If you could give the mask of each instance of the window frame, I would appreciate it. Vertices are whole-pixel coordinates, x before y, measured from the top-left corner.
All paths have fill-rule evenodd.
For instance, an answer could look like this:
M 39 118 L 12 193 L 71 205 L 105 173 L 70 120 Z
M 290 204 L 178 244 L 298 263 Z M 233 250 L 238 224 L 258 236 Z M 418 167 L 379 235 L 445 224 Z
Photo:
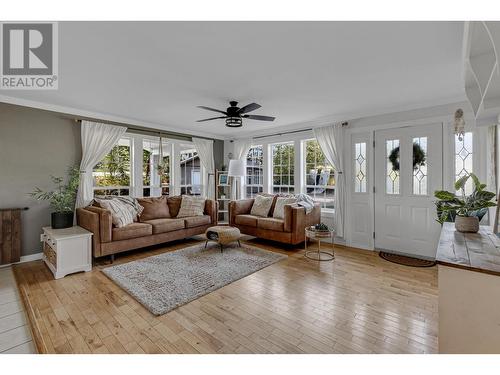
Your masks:
M 103 186 L 95 185 L 95 178 L 94 173 L 95 165 L 92 172 L 93 182 L 93 196 L 96 197 L 96 191 L 110 191 L 117 190 L 118 192 L 117 196 L 124 196 L 131 195 L 133 187 L 134 175 L 134 151 L 133 153 L 134 141 L 133 136 L 125 134 L 126 135 L 122 136 L 118 142 L 113 148 L 119 146 L 121 141 L 125 139 L 128 143 L 129 149 L 129 169 L 128 173 L 129 179 L 129 185 L 113 185 Z M 128 194 L 121 194 L 121 190 L 128 190 Z M 115 194 L 104 194 L 104 196 L 115 196 Z M 97 165 L 102 162 L 102 160 L 96 164 Z M 107 156 L 111 151 L 106 154 Z
M 168 140 L 162 139 L 163 151 L 163 158 L 168 157 L 168 169 L 169 167 L 168 177 L 169 183 L 162 183 L 161 180 L 162 176 L 158 176 L 159 183 L 156 185 L 151 184 L 151 177 L 150 180 L 150 184 L 148 185 L 144 184 L 144 164 L 142 164 L 142 169 L 141 182 L 142 180 L 141 196 L 145 198 L 144 191 L 146 189 L 150 189 L 150 195 L 151 197 L 164 195 L 169 196 L 171 191 L 171 175 L 172 167 L 171 146 L 171 142 Z M 141 140 L 142 142 L 142 153 L 144 154 L 145 149 L 144 144 L 147 141 L 157 143 L 155 144 L 159 149 L 159 145 L 160 137 L 153 137 L 143 136 Z M 151 194 L 152 189 L 158 189 L 160 194 Z M 166 188 L 169 193 L 163 193 Z M 156 167 L 155 162 L 152 166 Z M 153 174 L 153 168 L 150 173 Z
M 265 172 L 264 153 L 264 145 L 252 145 L 247 154 L 246 160 L 245 171 L 245 183 L 244 185 L 246 198 L 254 198 L 258 194 L 264 192 L 264 176 Z M 256 167 L 262 171 L 259 175 L 253 174 L 249 175 L 247 172 L 249 167 L 247 162 L 250 160 L 254 161 L 259 160 L 261 161 L 260 168 L 258 166 Z M 261 183 L 257 184 L 254 183 L 250 184 L 248 183 L 249 177 L 252 178 L 258 177 Z M 260 156 L 250 155 L 251 152 L 255 153 L 254 149 L 260 148 Z M 252 190 L 249 194 L 248 188 L 255 188 L 259 191 L 255 193 Z
M 188 188 L 191 188 L 191 192 L 193 190 L 193 186 L 197 186 L 192 184 L 192 174 L 193 170 L 191 170 L 191 184 L 182 184 L 182 164 L 181 155 L 188 153 L 193 153 L 193 157 L 194 159 L 194 154 L 199 155 L 193 143 L 192 145 L 182 144 L 178 151 L 179 155 L 178 157 L 179 163 L 179 168 L 178 183 L 180 195 L 204 196 L 205 192 L 206 184 L 204 180 L 204 169 L 201 163 L 201 161 L 199 166 L 200 178 L 201 185 L 200 183 L 199 188 L 200 194 L 188 194 Z M 186 168 L 184 173 L 187 173 Z M 183 189 L 186 191 L 183 193 Z M 188 176 L 186 174 L 185 178 Z
M 287 190 L 286 194 L 295 194 L 295 170 L 296 172 L 295 159 L 296 154 L 295 151 L 295 145 L 294 141 L 284 141 L 280 142 L 270 143 L 270 163 L 269 165 L 271 182 L 270 180 L 271 194 L 283 194 L 283 188 L 286 188 Z M 274 164 L 274 147 L 279 145 L 286 145 L 291 146 L 294 153 L 292 158 L 288 154 L 288 165 L 283 164 L 283 159 L 278 166 Z M 275 173 L 274 175 L 275 166 L 282 168 L 287 165 L 289 173 L 286 175 L 280 172 L 279 176 L 281 181 L 282 181 L 283 176 L 288 176 L 288 185 L 278 184 L 280 185 L 274 184 Z M 294 184 L 290 184 L 290 180 L 293 177 Z M 275 188 L 279 188 L 279 192 L 275 192 Z M 289 172 L 293 171 L 293 173 Z

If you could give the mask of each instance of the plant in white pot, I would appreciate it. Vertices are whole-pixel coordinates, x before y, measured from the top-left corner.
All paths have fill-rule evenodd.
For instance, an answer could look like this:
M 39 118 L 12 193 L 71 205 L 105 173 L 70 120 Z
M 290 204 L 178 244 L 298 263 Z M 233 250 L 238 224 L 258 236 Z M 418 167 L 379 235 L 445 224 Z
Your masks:
M 67 228 L 73 225 L 74 210 L 79 181 L 79 170 L 75 167 L 70 167 L 68 171 L 68 180 L 66 184 L 64 184 L 64 177 L 59 177 L 51 176 L 52 182 L 56 185 L 56 189 L 52 191 L 44 191 L 38 187 L 35 187 L 34 191 L 28 195 L 40 201 L 48 200 L 52 209 L 55 211 L 51 213 L 51 226 L 55 229 Z
M 479 228 L 479 222 L 486 213 L 489 207 L 493 207 L 497 204 L 491 201 L 495 197 L 495 193 L 484 190 L 487 184 L 482 184 L 477 177 L 473 173 L 462 177 L 456 181 L 454 186 L 459 195 L 443 190 L 434 192 L 434 196 L 439 199 L 434 203 L 436 204 L 438 217 L 437 221 L 441 223 L 448 221 L 454 221 L 456 230 L 462 232 L 478 232 Z M 470 195 L 466 195 L 465 190 L 465 186 L 470 177 L 472 179 L 474 189 Z

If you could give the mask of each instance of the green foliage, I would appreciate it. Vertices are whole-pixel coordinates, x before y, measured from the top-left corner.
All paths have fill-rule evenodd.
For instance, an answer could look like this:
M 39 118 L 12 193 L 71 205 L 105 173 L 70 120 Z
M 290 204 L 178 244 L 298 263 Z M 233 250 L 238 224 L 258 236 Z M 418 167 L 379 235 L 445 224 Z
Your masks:
M 40 201 L 48 200 L 55 212 L 73 212 L 79 183 L 80 172 L 78 168 L 74 167 L 70 167 L 68 170 L 68 180 L 66 184 L 64 184 L 64 177 L 59 177 L 51 176 L 51 180 L 56 187 L 55 191 L 50 191 L 46 192 L 38 187 L 35 187 L 34 191 L 28 195 Z
M 477 217 L 481 219 L 487 211 L 488 207 L 493 207 L 497 204 L 491 201 L 495 197 L 495 193 L 484 190 L 487 184 L 481 184 L 477 176 L 471 173 L 458 179 L 454 184 L 455 190 L 462 192 L 459 196 L 447 191 L 435 191 L 434 196 L 439 200 L 435 202 L 437 210 L 438 222 L 441 223 L 448 221 L 454 221 L 456 215 L 470 217 Z M 465 186 L 470 177 L 473 181 L 474 189 L 472 193 L 467 196 L 465 192 Z
M 417 143 L 413 143 L 413 169 L 416 170 L 421 166 L 425 166 L 426 157 L 425 153 L 421 146 Z M 399 171 L 400 167 L 399 157 L 400 151 L 400 147 L 398 146 L 393 149 L 390 154 L 388 158 L 392 165 L 392 169 L 395 171 Z
M 95 176 L 95 180 L 96 186 L 130 186 L 130 147 L 125 145 L 117 145 L 106 155 L 102 161 L 95 166 L 94 172 L 101 172 Z

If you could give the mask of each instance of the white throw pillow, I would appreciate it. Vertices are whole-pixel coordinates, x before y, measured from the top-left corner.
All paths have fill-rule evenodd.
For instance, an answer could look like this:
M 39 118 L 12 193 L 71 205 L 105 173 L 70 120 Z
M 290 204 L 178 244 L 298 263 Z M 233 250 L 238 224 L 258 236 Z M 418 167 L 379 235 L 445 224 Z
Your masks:
M 178 213 L 177 218 L 180 218 L 196 216 L 204 216 L 205 198 L 196 196 L 183 195 L 180 208 Z
M 257 195 L 255 198 L 254 202 L 251 209 L 251 215 L 263 217 L 267 217 L 271 208 L 273 201 L 274 197 L 273 196 L 269 196 Z
M 293 204 L 297 202 L 297 199 L 294 197 L 278 197 L 275 206 L 273 214 L 273 218 L 284 219 L 284 206 L 288 204 Z
M 116 227 L 120 228 L 133 223 L 134 221 L 134 216 L 129 206 L 123 202 L 119 200 L 115 199 L 94 199 L 103 208 L 111 212 L 112 222 Z

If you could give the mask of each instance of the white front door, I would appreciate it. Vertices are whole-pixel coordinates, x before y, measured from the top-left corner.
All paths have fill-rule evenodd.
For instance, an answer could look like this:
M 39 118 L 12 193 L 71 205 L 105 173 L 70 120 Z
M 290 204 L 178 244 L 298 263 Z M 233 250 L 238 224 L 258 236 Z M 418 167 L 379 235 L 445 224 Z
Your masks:
M 442 124 L 434 124 L 375 131 L 375 248 L 424 258 L 434 258 L 440 230 L 440 226 L 436 221 L 436 212 L 434 204 L 434 191 L 442 189 L 443 174 L 442 170 Z

